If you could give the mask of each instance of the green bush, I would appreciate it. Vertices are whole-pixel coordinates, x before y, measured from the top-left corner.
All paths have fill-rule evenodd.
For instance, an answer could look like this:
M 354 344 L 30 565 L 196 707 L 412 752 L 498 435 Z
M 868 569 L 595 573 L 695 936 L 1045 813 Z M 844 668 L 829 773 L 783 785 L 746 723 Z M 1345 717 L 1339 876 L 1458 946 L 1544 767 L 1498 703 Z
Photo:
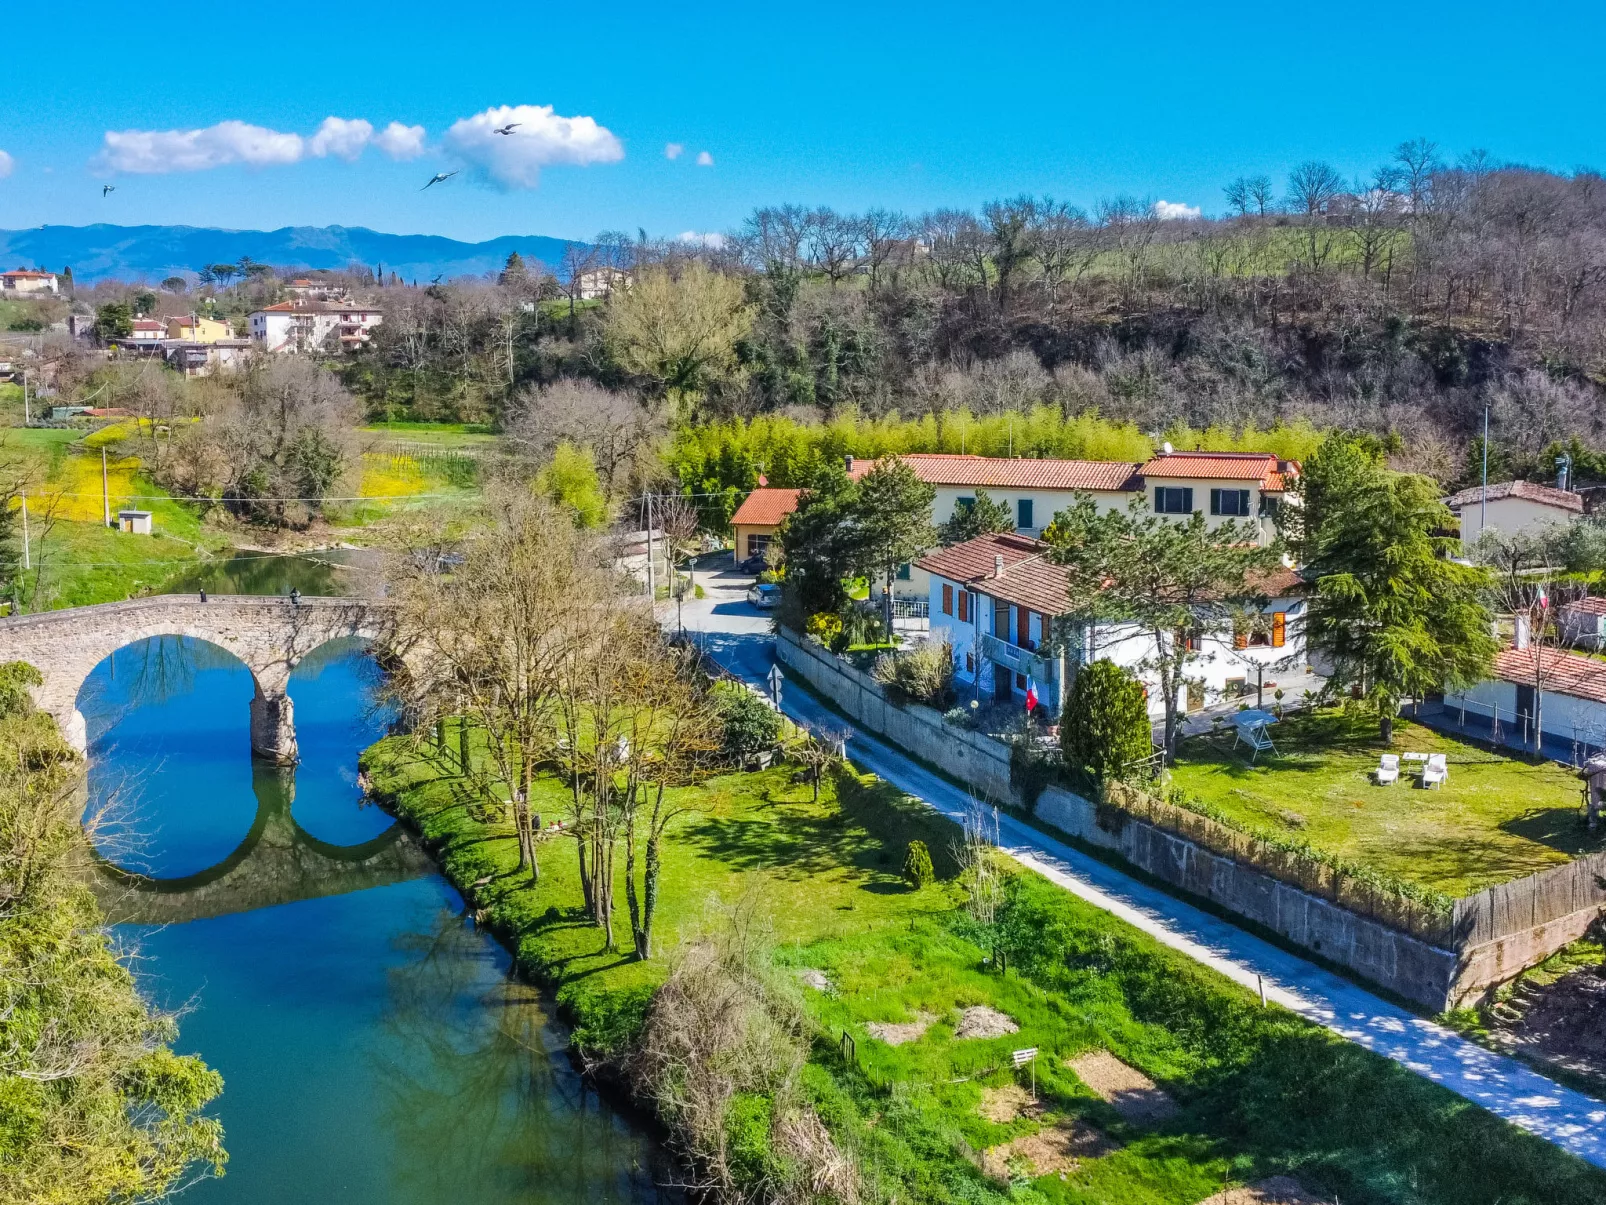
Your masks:
M 902 651 L 885 653 L 877 658 L 871 672 L 873 677 L 895 701 L 919 703 L 945 712 L 952 707 L 956 697 L 953 685 L 953 655 L 951 646 L 942 641 L 924 640 Z
M 927 886 L 935 880 L 935 873 L 929 850 L 923 840 L 915 839 L 908 843 L 906 856 L 902 870 L 902 875 L 911 885 L 917 889 Z
M 724 748 L 732 757 L 741 758 L 773 748 L 779 743 L 781 735 L 781 715 L 746 687 L 730 685 L 719 690 L 719 708 L 724 725 Z
M 1095 661 L 1078 669 L 1062 716 L 1061 745 L 1068 765 L 1083 768 L 1097 780 L 1118 779 L 1130 772 L 1131 767 L 1149 757 L 1152 750 L 1152 730 L 1142 685 L 1128 671 L 1109 661 Z

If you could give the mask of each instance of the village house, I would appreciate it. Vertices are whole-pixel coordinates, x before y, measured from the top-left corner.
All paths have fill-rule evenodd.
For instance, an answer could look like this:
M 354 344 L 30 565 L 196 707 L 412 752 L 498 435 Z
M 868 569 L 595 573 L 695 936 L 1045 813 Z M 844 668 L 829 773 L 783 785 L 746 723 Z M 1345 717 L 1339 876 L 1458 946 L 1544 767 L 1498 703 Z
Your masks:
M 575 281 L 577 296 L 583 300 L 593 300 L 607 297 L 616 289 L 629 289 L 632 282 L 631 274 L 621 269 L 610 267 L 600 267 L 587 270 L 578 274 Z
M 1073 505 L 1079 496 L 1091 497 L 1100 511 L 1124 509 L 1139 501 L 1156 513 L 1185 518 L 1199 510 L 1212 527 L 1230 518 L 1255 523 L 1263 545 L 1275 537 L 1275 514 L 1288 500 L 1299 470 L 1298 464 L 1267 453 L 1175 452 L 1169 446 L 1145 463 L 1033 458 L 998 458 L 969 454 L 907 454 L 900 459 L 935 491 L 931 521 L 940 527 L 957 512 L 975 504 L 979 492 L 1008 508 L 1018 534 L 1036 539 L 1059 512 Z M 787 514 L 795 510 L 800 489 L 759 488 L 751 493 L 731 521 L 737 532 L 737 561 L 755 536 L 772 537 Z M 929 582 L 918 561 L 900 568 L 893 588 L 894 598 L 922 600 L 929 595 Z M 851 479 L 860 479 L 875 467 L 876 461 L 846 457 L 845 467 Z
M 1445 693 L 1443 706 L 1450 717 L 1475 716 L 1489 722 L 1492 730 L 1498 725 L 1502 736 L 1531 740 L 1536 709 L 1543 738 L 1561 743 L 1606 748 L 1606 661 L 1578 653 L 1533 645 L 1522 639 L 1520 631 L 1518 642 L 1501 650 L 1494 659 L 1492 676 L 1463 691 Z
M 1569 523 L 1583 515 L 1584 503 L 1582 496 L 1571 491 L 1520 480 L 1468 488 L 1444 499 L 1444 504 L 1459 517 L 1461 541 L 1464 547 L 1470 547 L 1478 538 L 1486 526 L 1507 536 L 1534 534 L 1546 528 Z
M 937 550 L 916 562 L 929 581 L 931 638 L 951 645 L 960 692 L 976 698 L 1023 700 L 1030 684 L 1050 717 L 1060 714 L 1065 686 L 1078 665 L 1107 659 L 1132 670 L 1149 692 L 1151 716 L 1164 716 L 1158 676 L 1149 664 L 1161 653 L 1151 635 L 1132 623 L 1082 621 L 1072 614 L 1065 570 L 1049 561 L 1050 546 L 1025 535 L 993 534 Z M 1178 706 L 1190 712 L 1252 692 L 1259 681 L 1274 680 L 1279 666 L 1304 666 L 1304 607 L 1299 577 L 1291 570 L 1281 570 L 1256 584 L 1265 597 L 1264 622 L 1186 634 L 1198 654 L 1188 664 L 1189 683 L 1179 690 Z
M 283 290 L 292 300 L 307 301 L 329 301 L 340 302 L 347 300 L 348 292 L 343 286 L 322 279 L 296 278 L 283 285 Z
M 383 322 L 383 312 L 377 308 L 351 303 L 297 300 L 278 303 L 253 312 L 249 315 L 249 334 L 252 342 L 268 352 L 308 352 L 337 346 L 342 350 L 351 350 L 369 341 L 372 330 Z
M 60 291 L 56 274 L 45 271 L 21 269 L 0 273 L 0 292 L 15 295 L 42 294 L 56 294 Z
M 235 338 L 233 331 L 228 322 L 191 313 L 183 316 L 171 316 L 166 320 L 165 335 L 166 339 L 200 343 L 214 343 Z
M 198 377 L 237 371 L 244 366 L 253 346 L 249 340 L 229 338 L 202 342 L 178 340 L 168 340 L 164 346 L 164 356 L 169 366 L 187 376 Z

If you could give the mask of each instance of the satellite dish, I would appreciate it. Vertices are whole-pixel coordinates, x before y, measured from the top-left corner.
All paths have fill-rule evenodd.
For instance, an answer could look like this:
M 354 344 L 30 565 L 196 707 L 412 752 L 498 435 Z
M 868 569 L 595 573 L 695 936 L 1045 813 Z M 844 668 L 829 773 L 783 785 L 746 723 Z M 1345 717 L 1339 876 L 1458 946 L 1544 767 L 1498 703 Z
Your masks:
M 1169 455 L 1174 452 L 1173 446 L 1168 440 L 1162 444 L 1162 454 Z

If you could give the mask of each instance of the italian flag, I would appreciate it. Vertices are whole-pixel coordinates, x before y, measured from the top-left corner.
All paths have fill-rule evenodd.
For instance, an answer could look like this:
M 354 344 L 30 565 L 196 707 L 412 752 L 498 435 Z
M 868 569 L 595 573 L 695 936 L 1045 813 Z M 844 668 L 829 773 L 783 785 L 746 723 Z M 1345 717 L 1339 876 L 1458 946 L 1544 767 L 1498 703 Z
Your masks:
M 1034 681 L 1031 677 L 1028 677 L 1025 700 L 1026 709 L 1029 715 L 1038 705 L 1039 700 Z

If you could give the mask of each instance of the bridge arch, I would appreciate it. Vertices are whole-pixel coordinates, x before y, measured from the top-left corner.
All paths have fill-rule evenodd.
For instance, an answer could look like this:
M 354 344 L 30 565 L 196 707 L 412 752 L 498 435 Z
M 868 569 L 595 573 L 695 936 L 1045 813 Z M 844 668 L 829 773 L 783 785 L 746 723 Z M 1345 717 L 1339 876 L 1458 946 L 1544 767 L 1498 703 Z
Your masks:
M 251 705 L 251 747 L 254 755 L 285 765 L 297 761 L 293 709 L 287 690 L 291 671 L 312 651 L 331 640 L 358 637 L 382 648 L 390 642 L 392 606 L 382 600 L 232 596 L 166 595 L 0 619 L 0 662 L 22 660 L 38 668 L 45 681 L 33 691 L 37 704 L 55 718 L 66 740 L 81 753 L 87 750 L 86 722 L 77 705 L 79 692 L 92 670 L 119 649 L 142 640 L 164 636 L 191 637 L 217 646 L 235 655 L 252 674 L 255 690 Z

